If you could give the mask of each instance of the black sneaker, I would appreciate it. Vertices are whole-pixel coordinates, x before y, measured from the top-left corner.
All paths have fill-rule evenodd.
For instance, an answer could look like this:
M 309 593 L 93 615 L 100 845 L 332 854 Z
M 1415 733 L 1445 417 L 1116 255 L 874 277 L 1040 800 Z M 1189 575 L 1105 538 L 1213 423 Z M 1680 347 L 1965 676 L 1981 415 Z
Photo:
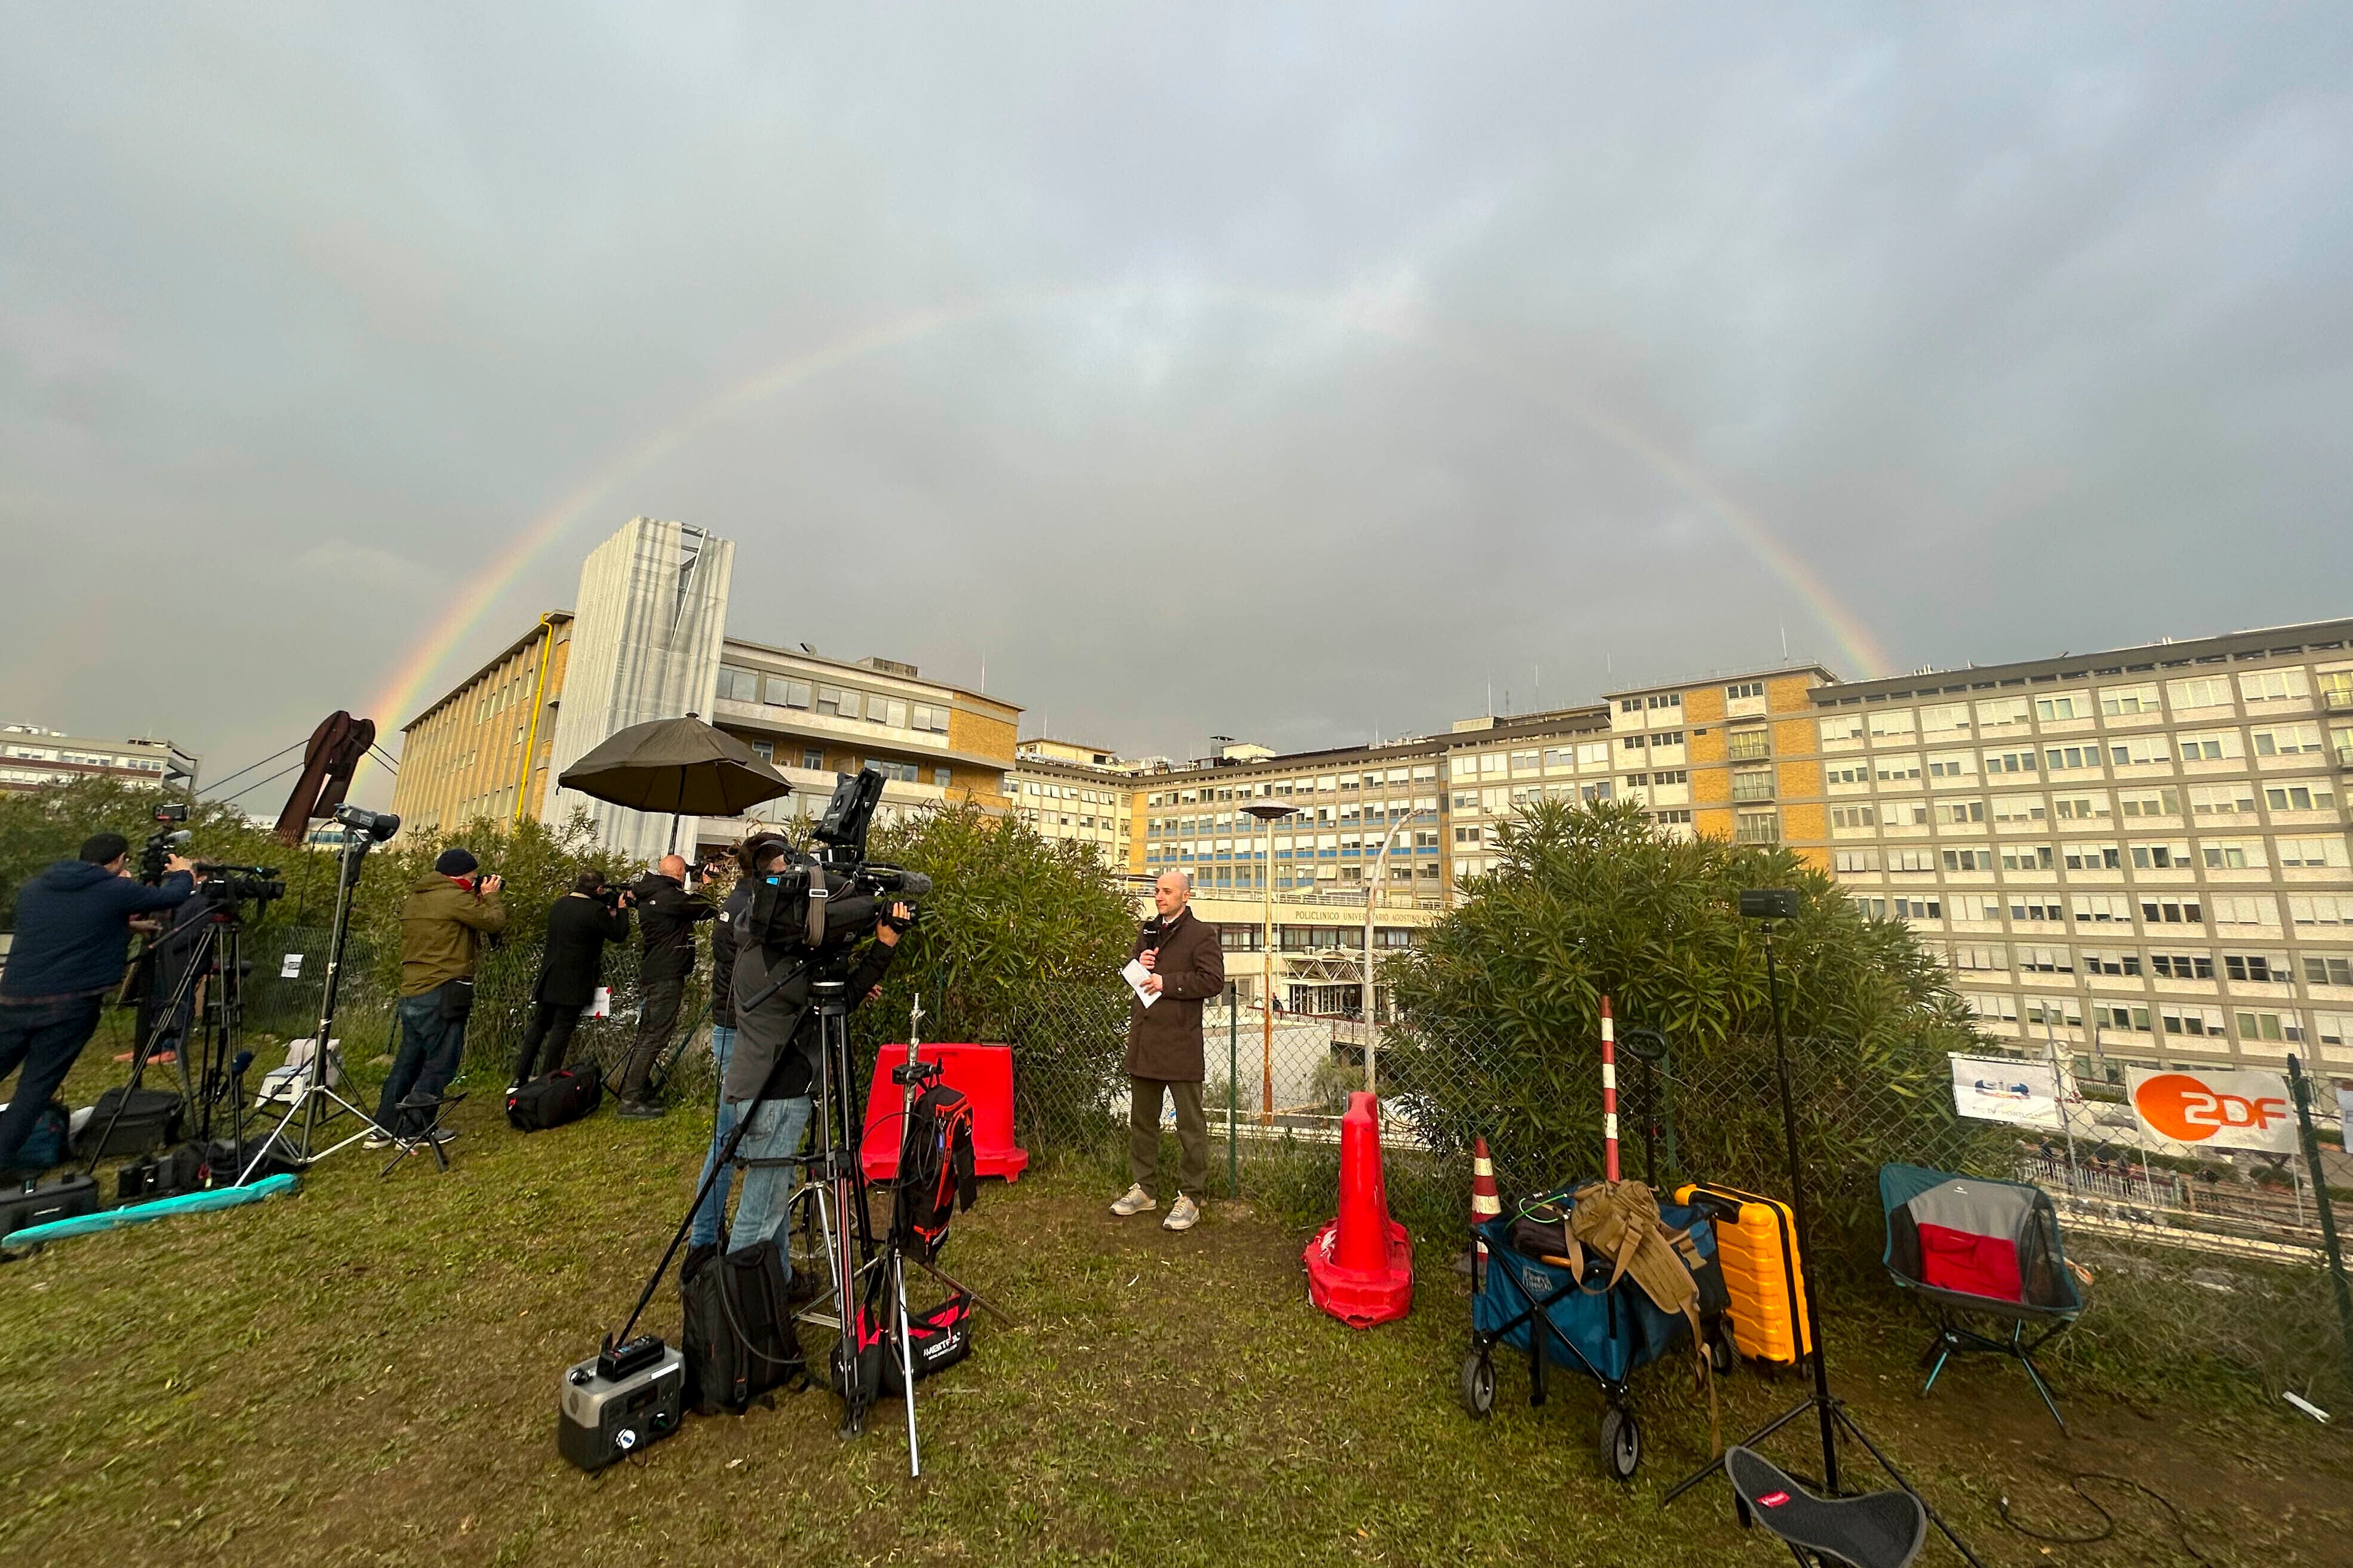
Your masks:
M 666 1115 L 666 1107 L 657 1102 L 644 1101 L 624 1101 L 618 1108 L 616 1113 L 617 1117 L 624 1119 L 657 1119 Z

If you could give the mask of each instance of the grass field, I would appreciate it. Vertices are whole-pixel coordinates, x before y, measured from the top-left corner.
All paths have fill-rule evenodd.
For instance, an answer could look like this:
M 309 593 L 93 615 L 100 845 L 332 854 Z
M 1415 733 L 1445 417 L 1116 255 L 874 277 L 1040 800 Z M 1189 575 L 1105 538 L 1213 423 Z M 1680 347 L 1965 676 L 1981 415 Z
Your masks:
M 0 1269 L 7 1441 L 0 1453 L 0 1559 L 16 1564 L 1022 1563 L 1772 1563 L 1768 1543 L 1736 1531 L 1720 1482 L 1662 1512 L 1660 1493 L 1707 1454 L 1707 1406 L 1681 1366 L 1652 1367 L 1637 1382 L 1650 1451 L 1631 1487 L 1603 1479 L 1594 1445 L 1599 1396 L 1566 1377 L 1544 1409 L 1527 1406 L 1524 1364 L 1505 1361 L 1495 1415 L 1474 1422 L 1452 1394 L 1467 1325 L 1467 1285 L 1434 1247 L 1422 1248 L 1414 1315 L 1372 1332 L 1347 1331 L 1305 1304 L 1298 1231 L 1226 1202 L 1187 1237 L 1108 1215 L 1113 1175 L 1073 1163 L 985 1189 L 944 1260 L 1023 1321 L 1011 1330 L 983 1320 L 975 1357 L 922 1389 L 926 1479 L 911 1484 L 895 1406 L 845 1445 L 829 1395 L 807 1392 L 737 1418 L 697 1420 L 635 1462 L 587 1478 L 560 1461 L 553 1439 L 558 1373 L 621 1319 L 690 1190 L 708 1118 L 689 1110 L 655 1124 L 592 1121 L 528 1139 L 507 1131 L 482 1095 L 462 1109 L 453 1172 L 414 1162 L 379 1182 L 380 1156 L 337 1155 L 293 1198 L 61 1244 Z M 2070 1533 L 2089 1520 L 2061 1484 L 2069 1468 L 2133 1476 L 2178 1503 L 2209 1562 L 2279 1564 L 2353 1561 L 2353 1444 L 2303 1419 L 2245 1406 L 2070 1402 L 2076 1439 L 2065 1444 L 2013 1368 L 1960 1366 L 1927 1402 L 1915 1399 L 1916 1333 L 1838 1323 L 1831 1351 L 1840 1389 L 1990 1563 L 2191 1563 L 2155 1503 L 2120 1500 L 2116 1541 L 2045 1551 L 2000 1525 L 1997 1498 L 2041 1528 Z M 1798 1393 L 1744 1369 L 1723 1382 L 1725 1432 L 1737 1435 Z M 675 1328 L 676 1296 L 666 1287 L 651 1316 L 661 1332 Z M 1805 1440 L 1793 1431 L 1774 1451 L 1798 1465 Z

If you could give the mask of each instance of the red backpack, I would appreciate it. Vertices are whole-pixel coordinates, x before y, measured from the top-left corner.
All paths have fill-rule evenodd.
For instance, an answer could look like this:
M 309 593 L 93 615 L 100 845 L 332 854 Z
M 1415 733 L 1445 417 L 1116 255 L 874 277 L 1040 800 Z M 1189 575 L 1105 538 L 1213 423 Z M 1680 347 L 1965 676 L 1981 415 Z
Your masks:
M 916 1100 L 904 1131 L 895 1182 L 892 1225 L 896 1241 L 913 1258 L 927 1263 L 944 1245 L 953 1214 L 971 1206 L 976 1196 L 972 1108 L 962 1092 L 934 1081 Z

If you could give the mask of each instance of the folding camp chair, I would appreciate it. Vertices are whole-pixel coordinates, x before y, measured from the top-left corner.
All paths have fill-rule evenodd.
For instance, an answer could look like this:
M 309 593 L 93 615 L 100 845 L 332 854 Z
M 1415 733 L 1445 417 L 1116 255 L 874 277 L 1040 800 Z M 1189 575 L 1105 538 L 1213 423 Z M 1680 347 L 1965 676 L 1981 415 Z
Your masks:
M 2063 1431 L 2068 1428 L 2032 1356 L 2077 1320 L 2085 1305 L 2063 1253 L 2055 1211 L 2049 1195 L 2035 1186 L 1899 1164 L 1883 1165 L 1878 1175 L 1886 1228 L 1883 1262 L 1898 1287 L 1915 1292 L 1936 1321 L 1937 1339 L 1922 1356 L 1931 1366 L 1921 1394 L 1930 1393 L 1950 1356 L 1957 1352 L 1993 1352 L 2017 1359 Z M 1964 1318 L 1993 1319 L 2008 1327 L 2006 1338 L 1968 1326 Z
M 1905 1568 L 1915 1559 L 1925 1541 L 1929 1520 L 1923 1503 L 1907 1490 L 1887 1491 L 1850 1498 L 1820 1498 L 1806 1491 L 1789 1476 L 1751 1449 L 1736 1446 L 1726 1449 L 1723 1465 L 1736 1494 L 1736 1513 L 1742 1526 L 1759 1525 L 1788 1547 L 1799 1564 L 1841 1564 L 1849 1568 Z

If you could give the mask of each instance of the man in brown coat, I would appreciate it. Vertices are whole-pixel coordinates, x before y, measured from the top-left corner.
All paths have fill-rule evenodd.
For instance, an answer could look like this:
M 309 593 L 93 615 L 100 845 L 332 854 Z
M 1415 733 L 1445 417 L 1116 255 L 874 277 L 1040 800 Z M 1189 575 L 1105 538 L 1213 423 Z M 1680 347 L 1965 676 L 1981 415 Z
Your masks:
M 1174 1104 L 1182 1157 L 1176 1194 L 1163 1228 L 1183 1232 L 1198 1223 L 1208 1168 L 1208 1131 L 1201 1097 L 1205 1074 L 1202 1022 L 1203 1003 L 1222 992 L 1225 982 L 1219 932 L 1190 914 L 1190 878 L 1180 870 L 1162 871 L 1153 894 L 1158 915 L 1141 931 L 1130 955 L 1148 972 L 1139 988 L 1156 998 L 1148 1008 L 1140 998 L 1133 1002 L 1125 1065 L 1131 1082 L 1131 1189 L 1111 1206 L 1122 1217 L 1157 1208 L 1154 1189 L 1159 1184 L 1160 1121 L 1164 1089 Z

